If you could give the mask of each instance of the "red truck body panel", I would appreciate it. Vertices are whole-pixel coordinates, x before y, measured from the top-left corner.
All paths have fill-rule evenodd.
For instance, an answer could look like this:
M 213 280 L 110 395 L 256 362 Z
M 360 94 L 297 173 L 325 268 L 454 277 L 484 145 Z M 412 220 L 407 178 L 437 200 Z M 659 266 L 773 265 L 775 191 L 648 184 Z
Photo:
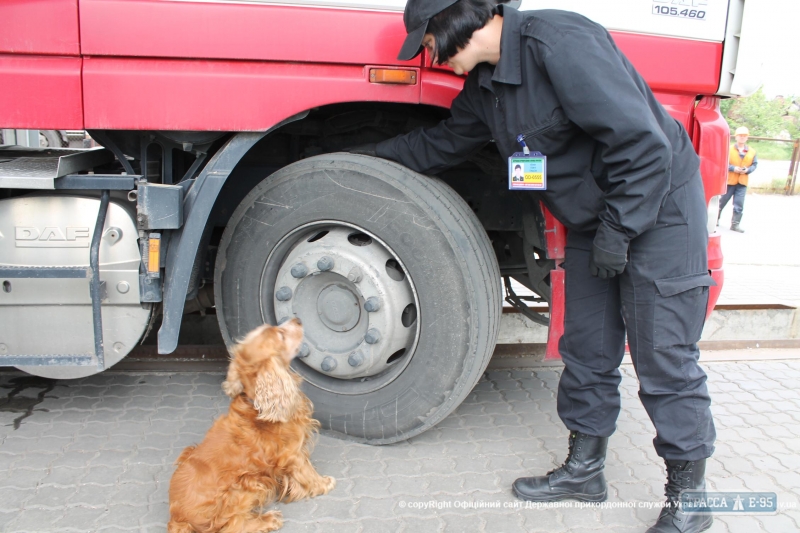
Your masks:
M 81 85 L 81 69 L 78 0 L 3 0 L 0 7 L 0 127 L 7 128 L 40 129 L 83 129 L 83 97 Z
M 0 54 L 0 86 L 2 90 L 0 101 L 0 125 L 5 128 L 44 129 L 83 129 L 83 100 L 81 82 L 81 66 L 83 60 L 79 57 L 40 56 L 36 55 L 8 55 Z
M 701 159 L 701 174 L 704 179 L 705 193 L 707 204 L 713 196 L 724 194 L 727 189 L 727 174 L 730 132 L 727 122 L 720 113 L 720 99 L 716 97 L 702 97 L 695 108 L 693 129 L 689 130 L 692 134 L 694 146 Z M 717 232 L 709 237 L 708 255 L 709 269 L 718 286 L 710 287 L 707 317 L 711 313 L 719 298 L 724 283 L 723 259 L 720 236 Z
M 242 61 L 96 58 L 85 58 L 83 76 L 86 129 L 258 131 L 263 130 L 297 113 L 318 106 L 347 101 L 373 101 L 419 103 L 420 85 L 390 85 L 369 83 L 369 66 L 326 64 Z
M 420 65 L 420 59 L 403 63 L 395 59 L 406 34 L 401 13 L 350 10 L 346 9 L 238 3 L 180 2 L 156 0 L 81 0 L 81 42 L 84 55 L 125 57 L 228 59 L 266 61 L 363 64 L 370 63 Z
M 52 129 L 61 128 L 257 131 L 266 129 L 296 112 L 325 104 L 353 101 L 388 101 L 449 106 L 463 80 L 444 70 L 423 68 L 416 88 L 373 84 L 362 74 L 364 65 L 422 67 L 422 57 L 406 63 L 394 59 L 405 35 L 401 13 L 279 5 L 143 0 L 79 0 L 44 0 L 3 4 L 1 21 L 16 20 L 16 24 L 5 38 L 8 49 L 26 53 L 79 55 L 86 57 L 83 74 L 69 84 L 83 86 L 80 102 L 73 94 L 59 100 L 57 113 L 40 106 L 40 98 L 15 102 L 15 114 L 4 114 L 3 127 Z M 688 127 L 693 108 L 686 103 L 699 94 L 713 94 L 718 84 L 723 44 L 616 32 L 614 38 L 676 118 Z M 36 69 L 18 71 L 16 79 L 27 88 L 52 85 L 51 73 Z M 37 25 L 28 45 L 20 28 Z
M 0 4 L 0 53 L 5 54 L 69 55 L 76 56 L 80 55 L 80 40 L 78 14 L 78 0 L 3 0 Z

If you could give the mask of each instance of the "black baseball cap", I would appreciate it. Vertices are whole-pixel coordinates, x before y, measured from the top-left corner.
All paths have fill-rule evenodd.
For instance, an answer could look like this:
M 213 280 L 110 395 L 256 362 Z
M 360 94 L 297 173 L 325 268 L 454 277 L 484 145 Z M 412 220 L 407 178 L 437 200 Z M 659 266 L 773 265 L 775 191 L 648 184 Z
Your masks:
M 430 19 L 445 9 L 456 3 L 459 0 L 409 0 L 404 11 L 404 23 L 408 35 L 405 40 L 398 55 L 397 59 L 405 61 L 410 60 L 417 56 L 422 50 L 422 42 L 428 26 Z

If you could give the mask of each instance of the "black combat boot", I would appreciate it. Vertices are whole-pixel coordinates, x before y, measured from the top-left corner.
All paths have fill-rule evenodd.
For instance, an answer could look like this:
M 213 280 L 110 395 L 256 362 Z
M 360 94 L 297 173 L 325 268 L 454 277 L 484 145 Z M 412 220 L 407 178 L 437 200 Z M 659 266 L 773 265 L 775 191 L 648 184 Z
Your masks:
M 646 533 L 697 533 L 709 529 L 713 522 L 712 515 L 696 514 L 688 514 L 684 512 L 679 504 L 681 491 L 690 489 L 701 490 L 705 489 L 704 477 L 706 460 L 702 460 L 692 461 L 665 460 L 667 471 L 668 482 L 665 486 L 666 502 L 655 525 L 648 529 Z
M 607 499 L 607 487 L 603 472 L 608 440 L 608 438 L 591 436 L 578 432 L 571 432 L 569 438 L 569 452 L 564 464 L 557 469 L 549 471 L 545 476 L 518 478 L 513 485 L 513 491 L 518 498 L 528 501 L 545 502 L 573 499 L 582 501 L 601 502 Z
M 745 232 L 742 228 L 741 230 L 740 224 L 742 217 L 742 213 L 734 213 L 732 219 L 731 230 L 736 232 L 743 233 Z

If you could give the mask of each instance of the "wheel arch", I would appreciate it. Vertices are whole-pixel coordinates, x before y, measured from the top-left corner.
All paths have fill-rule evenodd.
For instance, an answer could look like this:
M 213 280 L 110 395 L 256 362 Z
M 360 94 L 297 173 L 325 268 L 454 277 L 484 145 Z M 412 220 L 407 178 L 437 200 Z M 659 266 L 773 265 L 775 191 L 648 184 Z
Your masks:
M 247 166 L 247 158 L 257 151 L 257 144 L 274 134 L 279 133 L 289 125 L 307 118 L 313 109 L 306 110 L 286 118 L 261 132 L 235 132 L 204 166 L 186 193 L 184 204 L 184 223 L 181 228 L 173 232 L 167 251 L 165 279 L 163 297 L 163 319 L 158 334 L 158 353 L 163 354 L 172 353 L 177 347 L 182 317 L 187 296 L 191 291 L 190 283 L 196 276 L 196 270 L 205 256 L 203 245 L 208 243 L 210 232 L 217 223 L 224 222 L 223 226 L 227 224 L 227 219 L 238 204 L 256 184 L 242 188 L 227 197 L 220 195 L 233 174 Z M 408 108 L 420 108 L 420 104 L 404 104 L 393 102 L 341 102 L 330 105 L 372 106 L 379 107 L 401 105 Z
M 163 321 L 158 333 L 158 352 L 162 354 L 171 353 L 177 348 L 179 331 L 191 277 L 212 210 L 222 186 L 246 153 L 262 138 L 270 132 L 284 125 L 301 119 L 307 115 L 307 111 L 288 118 L 264 132 L 237 133 L 210 159 L 187 192 L 184 202 L 184 222 L 181 228 L 174 231 L 167 254 L 163 303 Z
M 451 75 L 442 73 L 438 90 L 422 94 L 431 105 L 410 103 L 364 101 L 344 102 L 307 110 L 285 119 L 263 132 L 235 133 L 214 155 L 205 166 L 187 193 L 184 207 L 185 219 L 183 227 L 175 232 L 168 247 L 163 302 L 163 322 L 158 334 L 158 353 L 170 353 L 176 349 L 187 294 L 192 294 L 191 281 L 197 281 L 198 269 L 203 265 L 214 228 L 225 228 L 236 207 L 265 176 L 299 159 L 322 153 L 340 151 L 346 147 L 387 138 L 419 126 L 432 125 L 448 115 L 449 94 L 457 94 L 458 88 Z M 503 261 L 503 250 L 514 249 L 513 260 L 518 262 L 522 255 L 522 241 L 513 236 L 518 233 L 534 244 L 544 242 L 544 224 L 530 224 L 524 221 L 523 213 L 527 210 L 539 211 L 538 202 L 514 200 L 512 209 L 499 209 L 511 195 L 500 185 L 487 180 L 473 179 L 469 183 L 463 179 L 464 172 L 457 169 L 443 178 L 474 210 L 486 230 L 500 236 L 494 246 L 498 261 Z M 357 121 L 353 122 L 354 131 L 327 145 L 312 144 L 299 147 L 294 155 L 283 164 L 272 167 L 260 157 L 260 151 L 269 150 L 272 142 L 283 134 L 296 133 L 299 137 L 313 138 L 320 127 L 312 122 L 321 112 L 326 117 L 363 114 L 373 116 L 403 116 L 407 121 L 405 125 L 393 124 L 383 130 L 379 124 L 359 130 Z M 486 161 L 476 163 L 485 173 Z M 283 150 L 286 146 L 272 146 L 276 150 Z M 317 151 L 306 152 L 309 145 Z M 495 173 L 492 180 L 502 179 Z

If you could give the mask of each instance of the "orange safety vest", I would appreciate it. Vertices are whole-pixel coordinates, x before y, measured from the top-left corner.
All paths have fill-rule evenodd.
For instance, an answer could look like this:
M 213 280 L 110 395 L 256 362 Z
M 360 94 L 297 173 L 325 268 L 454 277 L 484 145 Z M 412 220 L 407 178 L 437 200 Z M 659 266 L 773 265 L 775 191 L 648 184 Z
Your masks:
M 732 144 L 730 149 L 729 164 L 734 166 L 747 168 L 751 166 L 756 155 L 756 150 L 746 145 L 747 151 L 744 158 L 740 157 L 739 151 L 735 143 Z M 749 175 L 747 174 L 740 174 L 733 172 L 728 172 L 728 185 L 735 185 L 739 184 L 747 186 Z

